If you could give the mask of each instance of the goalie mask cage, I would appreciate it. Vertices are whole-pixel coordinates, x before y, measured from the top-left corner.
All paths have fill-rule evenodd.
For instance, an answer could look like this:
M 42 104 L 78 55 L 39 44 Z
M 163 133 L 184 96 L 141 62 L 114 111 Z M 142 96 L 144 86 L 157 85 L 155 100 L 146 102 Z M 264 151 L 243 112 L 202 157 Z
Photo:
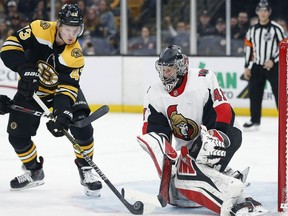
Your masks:
M 285 39 L 280 43 L 279 48 L 279 94 L 278 98 L 279 98 L 278 102 L 279 106 L 278 125 L 278 211 L 281 212 L 283 211 L 287 212 L 288 210 L 288 177 L 287 178 L 288 170 L 288 159 L 287 155 L 288 143 L 288 74 L 287 76 L 288 70 L 288 39 Z

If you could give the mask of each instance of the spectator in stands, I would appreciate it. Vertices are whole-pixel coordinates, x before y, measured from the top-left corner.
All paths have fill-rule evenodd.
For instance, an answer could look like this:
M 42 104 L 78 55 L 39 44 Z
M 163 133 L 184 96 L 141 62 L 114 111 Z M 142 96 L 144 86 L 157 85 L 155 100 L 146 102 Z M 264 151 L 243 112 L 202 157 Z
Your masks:
M 49 20 L 49 14 L 48 16 L 46 5 L 44 0 L 40 0 L 42 1 L 38 1 L 35 9 L 34 10 L 32 17 L 32 20 L 38 20 L 36 19 L 45 20 Z
M 240 39 L 244 40 L 246 33 L 249 27 L 249 21 L 248 14 L 249 13 L 242 11 L 238 13 L 238 19 L 237 30 L 236 34 L 233 35 L 233 38 L 236 39 Z
M 85 2 L 85 0 L 78 0 L 77 2 L 79 9 L 83 12 L 84 18 L 87 12 L 86 0 Z
M 36 0 L 22 0 L 18 1 L 18 6 L 17 4 L 18 10 L 20 13 L 25 15 L 25 17 L 28 17 L 30 21 L 32 21 L 31 16 L 32 18 L 33 9 L 31 12 L 31 7 L 32 9 L 36 8 L 37 2 Z M 46 2 L 46 4 L 50 3 L 50 1 L 48 2 Z
M 250 26 L 252 26 L 258 23 L 258 17 L 257 16 L 253 16 L 252 19 L 251 17 L 249 22 Z
M 16 1 L 15 0 L 11 0 L 7 2 L 7 10 L 6 19 L 7 25 L 11 25 L 12 17 L 14 17 L 18 15 L 19 17 L 20 15 L 20 18 L 24 17 L 18 10 L 18 5 Z
M 81 46 L 82 47 L 82 51 L 84 55 L 95 55 L 95 48 L 90 35 L 85 35 L 87 36 L 84 36 L 83 42 Z
M 205 10 L 200 14 L 199 18 L 199 22 L 197 28 L 197 32 L 199 36 L 211 35 L 213 33 L 214 29 L 210 22 L 211 20 L 211 16 L 209 15 L 207 10 Z
M 141 36 L 131 40 L 131 41 L 128 46 L 129 51 L 131 54 L 140 55 L 156 55 L 156 41 L 155 37 L 152 36 L 151 37 L 149 28 L 147 26 L 143 26 L 141 30 Z
M 151 18 L 155 18 L 156 16 L 156 0 L 143 0 L 143 3 L 141 7 L 141 11 L 139 15 L 140 16 L 136 18 L 135 21 L 137 24 L 137 26 L 141 26 L 141 27 L 146 25 L 150 23 L 148 22 L 151 22 Z
M 91 8 L 88 8 L 85 18 L 85 28 L 86 34 L 89 33 L 91 37 L 106 38 L 108 34 L 107 32 L 107 29 L 102 25 L 100 20 L 100 16 L 98 15 L 97 14 L 94 9 L 90 7 Z
M 13 32 L 18 31 L 20 28 L 21 30 L 21 19 L 19 15 L 17 14 L 10 18 L 11 19 L 10 28 L 13 29 Z
M 110 11 L 108 6 L 106 0 L 100 0 L 99 5 L 99 10 L 100 22 L 103 26 L 107 32 L 107 34 L 108 38 L 112 38 L 115 36 L 116 32 L 115 22 L 113 13 Z
M 218 18 L 216 22 L 215 29 L 213 33 L 213 35 L 220 36 L 225 36 L 226 34 L 226 24 L 224 19 L 222 18 Z
M 176 25 L 176 31 L 174 28 L 171 22 L 171 18 L 168 16 L 167 15 L 164 19 L 164 20 L 166 23 L 168 30 L 168 36 L 166 36 L 165 42 L 169 44 L 174 44 L 182 47 L 182 50 L 187 53 L 190 53 L 190 34 L 189 29 L 187 32 L 187 24 L 183 21 L 178 21 Z
M 237 33 L 238 29 L 237 24 L 238 26 L 238 21 L 237 17 L 233 16 L 232 16 L 230 20 L 231 34 L 233 39 L 233 35 L 235 35 Z
M 282 18 L 278 18 L 277 20 L 276 18 L 276 22 L 281 25 L 284 31 L 285 38 L 288 38 L 288 26 L 286 20 Z

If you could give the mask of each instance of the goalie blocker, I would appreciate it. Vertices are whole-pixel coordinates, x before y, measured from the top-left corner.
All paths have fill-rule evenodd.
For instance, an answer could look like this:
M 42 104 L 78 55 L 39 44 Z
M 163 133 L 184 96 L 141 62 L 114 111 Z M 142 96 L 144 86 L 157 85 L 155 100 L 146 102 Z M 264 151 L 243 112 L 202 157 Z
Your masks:
M 153 132 L 143 135 L 138 136 L 137 139 L 140 145 L 151 157 L 157 170 L 159 177 L 161 178 L 161 183 L 158 198 L 161 193 L 161 188 L 168 189 L 167 196 L 167 202 L 171 205 L 179 207 L 196 207 L 203 206 L 223 216 L 234 215 L 240 215 L 243 213 L 247 215 L 261 214 L 267 212 L 260 203 L 245 195 L 244 190 L 247 184 L 243 183 L 241 180 L 229 175 L 223 174 L 212 166 L 218 163 L 220 159 L 226 156 L 225 148 L 229 146 L 229 138 L 224 134 L 216 130 L 208 131 L 205 126 L 201 126 L 201 148 L 195 157 L 190 155 L 187 146 L 182 146 L 179 156 L 165 137 Z M 165 169 L 169 170 L 169 166 L 165 168 L 166 161 L 168 158 L 172 167 L 169 181 L 164 181 L 162 179 L 167 177 L 163 176 Z M 161 206 L 165 206 L 160 200 Z M 168 185 L 163 185 L 163 181 Z

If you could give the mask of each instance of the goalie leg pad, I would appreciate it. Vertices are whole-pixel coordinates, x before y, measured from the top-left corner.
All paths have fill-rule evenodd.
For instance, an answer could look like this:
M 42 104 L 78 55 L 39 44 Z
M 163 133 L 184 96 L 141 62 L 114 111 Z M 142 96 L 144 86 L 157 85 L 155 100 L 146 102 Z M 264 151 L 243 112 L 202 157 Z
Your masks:
M 142 148 L 150 155 L 154 163 L 158 173 L 160 179 L 162 175 L 162 171 L 164 155 L 166 155 L 169 160 L 174 161 L 177 159 L 177 153 L 171 145 L 164 137 L 157 134 L 153 132 L 147 134 L 143 135 L 137 136 L 137 140 Z
M 175 181 L 175 186 L 178 191 L 190 200 L 195 202 L 219 214 L 224 214 L 222 207 L 225 203 L 225 207 L 229 213 L 232 205 L 236 202 L 236 198 L 241 194 L 245 186 L 240 180 L 223 174 L 212 168 L 205 165 L 196 163 L 194 159 L 188 154 L 188 148 L 182 147 L 181 151 L 181 155 L 177 163 L 177 171 Z

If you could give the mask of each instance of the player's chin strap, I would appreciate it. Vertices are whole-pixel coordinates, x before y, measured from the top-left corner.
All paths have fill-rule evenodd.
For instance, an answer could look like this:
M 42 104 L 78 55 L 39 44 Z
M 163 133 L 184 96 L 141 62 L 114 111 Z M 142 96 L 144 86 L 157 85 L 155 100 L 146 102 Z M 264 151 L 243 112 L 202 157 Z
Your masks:
M 133 214 L 138 215 L 143 214 L 144 208 L 144 204 L 140 201 L 136 201 L 133 205 L 128 202 L 124 197 L 124 192 L 120 193 L 105 175 L 80 146 L 68 131 L 64 129 L 63 132 L 64 134 L 73 145 L 74 148 L 79 151 L 79 152 L 90 166 L 94 168 L 94 169 L 102 179 L 119 199 L 129 211 Z M 34 93 L 33 98 L 43 110 L 46 115 L 53 120 L 54 118 L 53 114 L 51 113 L 49 109 L 39 97 Z M 124 191 L 124 189 L 121 190 Z

